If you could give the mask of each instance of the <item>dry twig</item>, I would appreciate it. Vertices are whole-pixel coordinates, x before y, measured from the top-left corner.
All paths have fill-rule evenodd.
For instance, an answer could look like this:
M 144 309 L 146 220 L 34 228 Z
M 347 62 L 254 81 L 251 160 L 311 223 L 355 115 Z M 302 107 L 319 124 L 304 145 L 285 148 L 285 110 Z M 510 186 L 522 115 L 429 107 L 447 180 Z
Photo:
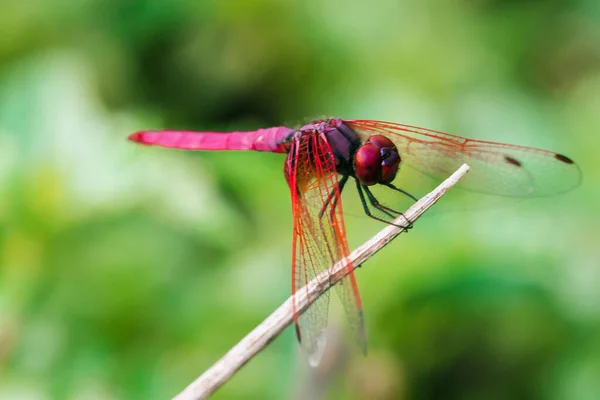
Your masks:
M 191 400 L 204 399 L 213 393 L 229 379 L 238 370 L 280 334 L 292 321 L 292 299 L 291 297 L 277 309 L 218 361 L 177 395 L 173 400 Z M 358 267 L 402 232 L 400 228 L 392 225 L 388 225 L 377 234 L 355 250 L 345 259 L 338 262 L 331 268 L 322 272 L 305 287 L 298 290 L 296 296 L 296 305 L 299 312 L 304 312 L 308 307 L 308 298 L 317 298 L 333 286 L 347 274 L 347 259 L 351 262 L 354 268 Z M 412 205 L 403 215 L 392 222 L 397 225 L 405 225 L 410 221 L 414 222 L 437 201 L 468 172 L 469 168 L 465 163 L 452 175 L 431 192 Z

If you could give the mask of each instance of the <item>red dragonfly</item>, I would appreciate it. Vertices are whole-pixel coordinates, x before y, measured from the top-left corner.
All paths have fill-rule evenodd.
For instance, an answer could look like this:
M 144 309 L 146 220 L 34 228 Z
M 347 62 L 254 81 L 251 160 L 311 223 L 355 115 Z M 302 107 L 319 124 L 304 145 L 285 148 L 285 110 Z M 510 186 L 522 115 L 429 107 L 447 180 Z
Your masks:
M 248 150 L 287 153 L 284 169 L 284 173 L 291 192 L 293 219 L 292 256 L 292 295 L 321 272 L 349 254 L 342 209 L 341 194 L 349 179 L 353 177 L 364 211 L 369 217 L 388 223 L 402 213 L 380 201 L 371 190 L 376 184 L 401 196 L 414 197 L 393 184 L 401 165 L 409 166 L 436 179 L 443 180 L 465 162 L 471 166 L 470 172 L 458 185 L 473 191 L 516 197 L 546 196 L 570 190 L 580 184 L 581 174 L 578 167 L 569 157 L 549 151 L 534 148 L 470 139 L 408 125 L 370 120 L 343 120 L 339 118 L 329 118 L 308 124 L 298 129 L 275 127 L 252 131 L 223 133 L 164 130 L 135 132 L 129 136 L 130 140 L 147 145 L 189 150 Z M 322 356 L 329 301 L 328 292 L 312 302 L 304 314 L 298 315 L 294 301 L 294 319 L 298 340 L 306 351 L 310 363 L 315 366 Z M 361 300 L 355 277 L 350 264 L 348 274 L 336 287 L 354 334 L 363 352 L 366 353 L 366 337 Z

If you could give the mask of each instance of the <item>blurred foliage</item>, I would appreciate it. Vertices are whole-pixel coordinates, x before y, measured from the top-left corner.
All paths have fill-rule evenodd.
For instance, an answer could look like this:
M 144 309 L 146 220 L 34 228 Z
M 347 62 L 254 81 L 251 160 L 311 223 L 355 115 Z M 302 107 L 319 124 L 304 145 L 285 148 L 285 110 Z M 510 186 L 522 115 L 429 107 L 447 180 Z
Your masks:
M 321 115 L 396 121 L 469 136 L 554 149 L 577 160 L 585 176 L 580 188 L 564 196 L 487 211 L 446 213 L 428 216 L 358 271 L 369 336 L 370 354 L 364 359 L 345 339 L 348 329 L 333 316 L 331 350 L 320 369 L 311 372 L 299 353 L 291 328 L 248 364 L 216 394 L 215 398 L 600 399 L 600 233 L 600 157 L 600 8 L 595 0 L 510 1 L 506 0 L 451 1 L 383 0 L 356 3 L 336 0 L 279 1 L 275 0 L 22 1 L 4 0 L 0 8 L 0 399 L 168 399 L 214 362 L 289 295 L 291 214 L 281 155 L 255 153 L 187 153 L 133 146 L 124 139 L 128 133 L 145 128 L 246 129 L 283 124 L 294 125 Z M 352 246 L 381 227 L 350 214 L 347 219 Z

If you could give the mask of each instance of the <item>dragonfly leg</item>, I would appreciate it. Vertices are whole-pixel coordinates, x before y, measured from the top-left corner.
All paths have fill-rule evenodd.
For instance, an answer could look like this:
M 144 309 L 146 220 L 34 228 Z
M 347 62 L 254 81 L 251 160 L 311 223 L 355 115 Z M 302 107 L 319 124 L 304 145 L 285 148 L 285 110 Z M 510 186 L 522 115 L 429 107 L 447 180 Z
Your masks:
M 395 226 L 406 231 L 412 227 L 412 223 L 409 224 L 409 226 L 396 225 L 382 218 L 380 218 L 372 214 L 365 198 L 364 190 L 369 198 L 371 205 L 377 208 L 384 213 L 391 217 L 395 216 L 388 211 L 380 209 L 374 203 L 379 204 L 374 197 L 370 191 L 366 187 L 362 186 L 358 180 L 356 180 L 356 185 L 363 208 L 366 215 L 371 218 L 381 222 Z M 401 213 L 396 213 L 399 215 L 404 215 Z M 388 209 L 392 211 L 394 210 Z
M 363 191 L 364 190 L 371 205 L 383 213 L 391 217 L 391 218 L 395 218 L 399 216 L 403 216 L 408 222 L 408 220 L 403 213 L 386 206 L 380 203 L 368 187 L 363 187 Z M 413 224 L 409 221 L 409 225 L 405 227 L 406 226 L 400 226 L 406 231 L 412 228 Z
M 383 213 L 393 218 L 394 218 L 400 215 L 404 215 L 402 213 L 384 205 L 379 202 L 376 197 L 372 194 L 371 190 L 367 187 L 363 187 L 363 191 L 364 190 L 371 205 Z
M 384 185 L 405 195 L 415 201 L 415 202 L 419 200 L 416 197 L 402 189 L 398 188 L 392 184 L 390 183 L 388 183 Z
M 330 217 L 331 221 L 334 221 L 334 216 L 335 212 L 338 202 L 341 198 L 341 194 L 344 187 L 349 177 L 348 175 L 344 175 L 340 180 L 338 184 L 339 196 L 335 196 L 335 191 L 332 191 L 332 195 L 331 193 L 330 196 L 333 196 L 333 202 L 332 207 L 330 213 Z
M 330 211 L 330 218 L 333 222 L 333 218 L 337 204 L 338 200 L 338 196 L 336 196 L 336 190 L 339 191 L 340 195 L 348 179 L 348 175 L 344 175 L 337 184 L 337 187 L 334 187 L 329 194 L 325 202 L 318 215 L 319 219 L 323 219 L 322 218 L 330 203 L 333 202 L 332 207 Z

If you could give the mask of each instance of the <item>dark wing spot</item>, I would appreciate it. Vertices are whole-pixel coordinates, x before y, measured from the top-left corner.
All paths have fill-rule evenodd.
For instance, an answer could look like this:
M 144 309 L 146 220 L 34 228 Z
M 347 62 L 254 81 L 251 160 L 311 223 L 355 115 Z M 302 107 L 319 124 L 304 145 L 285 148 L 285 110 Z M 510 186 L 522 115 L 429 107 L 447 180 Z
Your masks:
M 507 162 L 518 167 L 522 166 L 521 162 L 514 158 L 509 156 L 505 155 L 505 157 L 504 157 Z
M 555 158 L 560 161 L 569 164 L 573 164 L 574 162 L 569 158 L 563 155 L 557 153 L 556 155 L 555 153 Z

